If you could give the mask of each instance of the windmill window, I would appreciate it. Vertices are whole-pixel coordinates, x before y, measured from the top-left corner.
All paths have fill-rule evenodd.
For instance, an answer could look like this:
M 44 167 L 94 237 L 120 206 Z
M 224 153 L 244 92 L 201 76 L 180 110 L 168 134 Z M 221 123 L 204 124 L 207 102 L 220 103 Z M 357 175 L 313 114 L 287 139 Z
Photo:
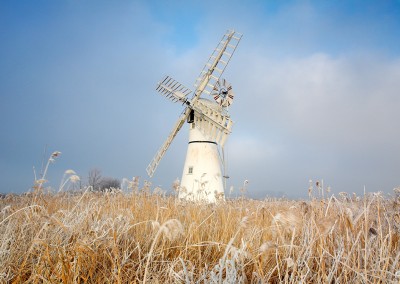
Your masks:
M 188 168 L 188 174 L 193 174 L 193 167 L 192 166 Z

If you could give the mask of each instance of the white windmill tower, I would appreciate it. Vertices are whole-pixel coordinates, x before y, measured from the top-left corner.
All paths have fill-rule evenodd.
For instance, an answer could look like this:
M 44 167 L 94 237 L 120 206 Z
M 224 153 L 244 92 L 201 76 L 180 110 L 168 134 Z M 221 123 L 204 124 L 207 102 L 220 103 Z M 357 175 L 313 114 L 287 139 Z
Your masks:
M 231 85 L 220 78 L 241 39 L 242 35 L 232 30 L 224 35 L 201 72 L 194 85 L 196 89 L 191 99 L 186 98 L 193 92 L 167 75 L 157 86 L 158 92 L 175 102 L 180 102 L 186 106 L 170 134 L 147 168 L 148 175 L 152 177 L 159 163 L 175 137 L 186 120 L 189 124 L 189 142 L 179 192 L 179 198 L 196 201 L 204 201 L 212 203 L 224 197 L 222 162 L 218 149 L 223 147 L 232 127 L 233 123 L 229 116 L 227 107 L 231 104 L 234 97 Z M 215 101 L 200 97 L 204 94 L 211 96 Z

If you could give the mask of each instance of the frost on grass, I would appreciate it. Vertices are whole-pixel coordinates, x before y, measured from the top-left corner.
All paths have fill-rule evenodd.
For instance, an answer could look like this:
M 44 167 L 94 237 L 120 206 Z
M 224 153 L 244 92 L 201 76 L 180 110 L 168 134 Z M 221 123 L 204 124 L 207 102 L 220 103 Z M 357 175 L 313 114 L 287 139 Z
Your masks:
M 144 189 L 138 190 L 137 180 L 133 179 L 129 185 L 132 189 L 128 194 L 120 192 L 67 192 L 63 190 L 56 194 L 45 194 L 41 191 L 21 196 L 8 196 L 0 201 L 0 283 L 33 283 L 37 282 L 64 283 L 86 282 L 105 283 L 154 283 L 158 282 L 173 283 L 380 283 L 397 283 L 400 278 L 400 204 L 399 189 L 390 197 L 383 197 L 380 193 L 357 197 L 342 193 L 338 198 L 334 197 L 296 201 L 281 199 L 269 199 L 262 201 L 249 200 L 242 198 L 231 200 L 215 205 L 178 202 L 174 197 L 160 194 L 159 190 L 150 190 L 150 183 Z M 65 188 L 78 179 L 73 171 L 67 171 L 60 187 Z M 37 179 L 38 187 L 45 182 Z

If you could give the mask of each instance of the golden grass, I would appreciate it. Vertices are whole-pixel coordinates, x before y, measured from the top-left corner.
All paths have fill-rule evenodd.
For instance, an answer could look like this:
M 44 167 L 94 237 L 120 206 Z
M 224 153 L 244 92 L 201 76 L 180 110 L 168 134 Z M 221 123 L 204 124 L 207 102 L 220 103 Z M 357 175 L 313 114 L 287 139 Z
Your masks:
M 306 201 L 296 201 L 272 199 L 261 201 L 242 199 L 231 200 L 217 205 L 196 204 L 179 202 L 173 197 L 165 197 L 145 191 L 128 194 L 116 193 L 95 193 L 87 191 L 77 194 L 32 194 L 21 196 L 8 196 L 0 201 L 0 279 L 2 283 L 215 283 L 396 283 L 400 280 L 400 203 L 398 198 L 384 199 L 379 195 L 368 195 L 358 200 L 329 198 Z

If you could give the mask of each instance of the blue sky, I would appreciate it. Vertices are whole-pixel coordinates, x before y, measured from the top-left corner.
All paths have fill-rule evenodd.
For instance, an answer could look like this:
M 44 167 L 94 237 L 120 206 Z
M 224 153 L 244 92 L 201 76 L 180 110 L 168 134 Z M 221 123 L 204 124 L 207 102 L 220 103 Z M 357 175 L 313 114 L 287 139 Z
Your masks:
M 105 176 L 121 178 L 139 176 L 142 182 L 147 178 L 145 169 L 173 126 L 182 110 L 180 104 L 173 104 L 155 92 L 155 85 L 165 75 L 169 75 L 191 88 L 200 71 L 225 31 L 232 28 L 245 35 L 223 76 L 234 86 L 236 96 L 230 112 L 235 125 L 227 143 L 229 185 L 238 190 L 248 179 L 248 196 L 261 198 L 268 194 L 285 194 L 292 197 L 306 196 L 309 180 L 324 180 L 324 184 L 331 186 L 333 193 L 345 192 L 382 191 L 389 193 L 400 184 L 400 125 L 398 115 L 400 107 L 400 1 L 61 1 L 0 1 L 0 132 L 0 177 L 2 181 L 0 192 L 26 192 L 33 183 L 33 166 L 40 172 L 43 150 L 47 146 L 48 155 L 53 151 L 61 151 L 62 155 L 49 169 L 49 186 L 57 187 L 65 170 L 72 169 L 85 180 L 90 169 L 99 168 Z M 180 178 L 186 151 L 187 128 L 183 128 L 173 143 L 150 182 L 169 190 L 176 177 Z

